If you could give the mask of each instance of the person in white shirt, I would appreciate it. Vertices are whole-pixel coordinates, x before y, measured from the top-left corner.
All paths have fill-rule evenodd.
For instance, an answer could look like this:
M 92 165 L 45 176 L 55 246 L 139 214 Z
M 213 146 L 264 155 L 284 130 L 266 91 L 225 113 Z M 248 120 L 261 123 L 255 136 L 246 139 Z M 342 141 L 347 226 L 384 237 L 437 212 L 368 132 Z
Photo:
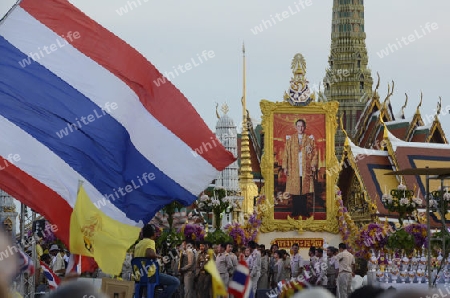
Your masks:
M 347 298 L 351 291 L 351 287 L 352 277 L 354 276 L 355 264 L 355 259 L 353 255 L 347 251 L 346 243 L 339 243 L 339 252 L 336 256 L 337 261 L 338 259 L 339 265 L 338 283 L 339 293 L 339 298 Z
M 332 246 L 328 246 L 327 249 L 327 274 L 328 282 L 327 287 L 332 293 L 336 295 L 336 279 L 339 268 L 339 264 L 336 259 L 335 254 L 336 248 Z
M 249 241 L 248 246 L 251 250 L 251 254 L 249 258 L 251 258 L 251 262 L 249 262 L 250 275 L 252 280 L 253 293 L 256 293 L 258 281 L 260 277 L 261 273 L 261 254 L 257 248 L 257 243 L 254 241 Z
M 297 278 L 301 272 L 303 265 L 303 258 L 300 256 L 299 251 L 299 245 L 298 243 L 294 243 L 292 246 L 292 251 L 293 253 L 291 258 L 290 259 L 291 278 Z
M 65 265 L 64 261 L 59 252 L 60 251 L 58 245 L 54 244 L 50 247 L 49 253 L 52 257 L 52 260 L 50 265 L 50 269 L 58 276 L 63 276 L 65 272 Z
M 319 247 L 316 251 L 316 256 L 318 259 L 316 263 L 315 264 L 314 269 L 316 273 L 317 279 L 315 284 L 318 285 L 327 286 L 328 279 L 327 276 L 327 270 L 328 268 L 326 259 L 323 255 L 323 249 Z

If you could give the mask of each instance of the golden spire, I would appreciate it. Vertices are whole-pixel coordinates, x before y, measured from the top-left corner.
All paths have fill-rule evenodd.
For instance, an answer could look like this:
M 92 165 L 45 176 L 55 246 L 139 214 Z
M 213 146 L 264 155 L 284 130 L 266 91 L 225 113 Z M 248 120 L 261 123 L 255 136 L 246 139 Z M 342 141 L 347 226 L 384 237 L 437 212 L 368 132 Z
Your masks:
M 243 198 L 243 202 L 242 211 L 248 214 L 253 213 L 253 205 L 254 199 L 258 194 L 258 189 L 256 185 L 253 180 L 252 170 L 251 166 L 250 147 L 249 142 L 248 119 L 247 111 L 246 106 L 246 69 L 245 52 L 245 48 L 244 43 L 242 48 L 243 56 L 243 93 L 241 101 L 242 101 L 242 122 L 241 151 L 240 181 L 240 185 L 241 193 Z

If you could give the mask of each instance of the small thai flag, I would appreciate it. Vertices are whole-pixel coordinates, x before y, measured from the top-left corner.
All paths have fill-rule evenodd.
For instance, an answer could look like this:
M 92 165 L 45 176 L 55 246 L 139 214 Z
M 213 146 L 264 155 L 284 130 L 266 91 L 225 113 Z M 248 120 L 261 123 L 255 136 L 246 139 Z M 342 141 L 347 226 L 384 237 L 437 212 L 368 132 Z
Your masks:
M 57 276 L 55 274 L 45 263 L 41 261 L 40 264 L 41 264 L 44 275 L 46 278 L 51 289 L 55 289 L 59 286 L 60 282 L 60 278 Z
M 243 254 L 241 254 L 239 263 L 236 268 L 233 275 L 232 280 L 229 284 L 228 292 L 236 298 L 250 298 L 254 297 L 254 296 L 250 274 L 250 271 L 246 262 Z
M 19 267 L 20 273 L 28 273 L 30 276 L 34 274 L 35 270 L 35 267 L 32 259 L 24 252 L 20 249 L 18 249 L 19 255 Z

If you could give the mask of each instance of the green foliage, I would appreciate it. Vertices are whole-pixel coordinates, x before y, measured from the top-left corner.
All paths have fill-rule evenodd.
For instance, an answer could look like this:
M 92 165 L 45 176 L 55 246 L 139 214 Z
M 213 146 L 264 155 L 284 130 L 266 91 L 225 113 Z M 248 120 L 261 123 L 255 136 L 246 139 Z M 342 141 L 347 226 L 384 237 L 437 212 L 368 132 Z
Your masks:
M 172 229 L 173 223 L 173 214 L 177 211 L 175 210 L 179 210 L 184 207 L 178 202 L 176 201 L 174 201 L 169 204 L 163 207 L 162 209 L 168 216 L 167 221 L 168 219 L 169 229 Z
M 390 235 L 388 239 L 387 246 L 390 249 L 404 249 L 406 253 L 409 253 L 413 251 L 415 247 L 415 243 L 414 238 L 411 234 L 407 233 L 404 229 L 399 229 L 401 230 L 398 230 L 394 233 Z
M 163 252 L 165 252 L 172 248 L 173 248 L 177 245 L 181 244 L 184 239 L 184 235 L 183 234 L 178 232 L 173 229 L 167 229 L 169 230 L 164 230 L 161 234 L 156 240 L 156 246 L 162 249 Z
M 440 231 L 440 232 L 433 233 L 433 235 L 430 241 L 430 245 L 432 249 L 436 251 L 444 249 L 443 248 L 443 241 L 445 241 L 445 251 L 443 251 L 443 254 L 446 255 L 450 252 L 450 235 L 448 232 L 444 231 Z
M 213 244 L 228 243 L 233 243 L 233 238 L 229 235 L 223 231 L 219 229 L 218 229 L 211 233 L 208 233 L 206 237 L 205 236 L 205 241 L 207 241 Z

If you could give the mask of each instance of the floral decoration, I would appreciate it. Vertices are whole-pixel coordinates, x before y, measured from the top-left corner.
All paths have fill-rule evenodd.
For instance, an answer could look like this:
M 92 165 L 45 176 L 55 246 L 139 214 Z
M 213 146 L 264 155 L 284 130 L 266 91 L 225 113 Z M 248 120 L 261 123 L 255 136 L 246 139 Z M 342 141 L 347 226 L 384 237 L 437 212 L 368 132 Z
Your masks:
M 386 231 L 386 226 L 378 223 L 371 223 L 362 227 L 361 231 L 357 235 L 355 243 L 358 247 L 357 256 L 360 257 L 367 257 L 369 253 L 372 249 L 378 250 L 383 248 L 387 244 L 389 233 L 388 229 Z
M 342 193 L 336 185 L 335 188 L 335 193 L 336 203 L 338 210 L 338 217 L 339 231 L 343 239 L 343 241 L 347 246 L 350 251 L 355 245 L 355 241 L 354 237 L 349 237 L 352 235 L 357 235 L 359 230 L 353 221 L 346 207 L 344 206 L 342 198 Z
M 185 224 L 177 231 L 180 233 L 184 235 L 185 240 L 199 241 L 203 241 L 205 236 L 205 232 L 204 227 L 201 226 L 197 224 Z
M 162 248 L 164 252 L 171 248 L 172 248 L 179 244 L 184 240 L 184 236 L 182 233 L 178 232 L 173 229 L 165 229 L 156 240 L 157 247 L 161 247 Z
M 415 242 L 414 237 L 403 229 L 399 229 L 388 237 L 387 247 L 394 250 L 397 249 L 402 249 L 408 254 L 412 252 L 414 250 L 415 246 Z
M 256 241 L 257 239 L 258 232 L 262 222 L 256 210 L 255 210 L 248 220 L 245 224 L 241 224 L 236 222 L 229 224 L 227 224 L 224 228 L 233 239 L 235 244 L 239 246 L 246 246 L 249 241 Z
M 308 287 L 303 282 L 295 279 L 292 280 L 288 281 L 279 285 L 280 293 L 278 297 L 283 298 L 293 297 L 294 295 L 295 294 Z
M 426 224 L 410 224 L 405 227 L 405 231 L 409 234 L 413 236 L 414 240 L 415 248 L 420 250 L 426 243 L 427 237 L 427 228 Z
M 227 224 L 224 228 L 233 239 L 234 243 L 240 247 L 242 246 L 246 246 L 247 245 L 249 240 L 247 239 L 246 234 L 244 230 L 244 228 L 240 223 L 236 222 L 229 224 Z
M 391 212 L 397 212 L 399 216 L 399 220 L 400 226 L 403 226 L 403 219 L 407 215 L 409 215 L 419 207 L 422 205 L 422 200 L 418 196 L 414 198 L 414 192 L 410 190 L 407 190 L 405 185 L 401 181 L 397 188 L 398 189 L 392 189 L 389 194 L 385 193 L 382 197 L 382 202 L 387 209 Z
M 215 220 L 214 226 L 216 229 L 220 229 L 222 215 L 225 213 L 231 213 L 235 207 L 237 209 L 237 205 L 232 198 L 228 196 L 227 191 L 223 188 L 217 187 L 213 189 L 210 197 L 206 194 L 201 195 L 196 201 L 195 204 L 198 211 L 208 213 L 213 212 Z

